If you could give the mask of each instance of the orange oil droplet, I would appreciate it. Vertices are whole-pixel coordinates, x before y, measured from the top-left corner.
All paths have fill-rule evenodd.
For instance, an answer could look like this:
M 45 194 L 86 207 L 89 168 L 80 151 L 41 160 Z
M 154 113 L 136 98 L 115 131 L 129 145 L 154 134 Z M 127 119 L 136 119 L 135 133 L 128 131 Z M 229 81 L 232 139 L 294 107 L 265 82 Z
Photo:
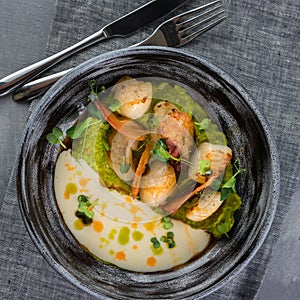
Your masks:
M 144 228 L 148 231 L 153 234 L 155 234 L 154 230 L 156 225 L 156 222 L 152 222 L 144 224 Z
M 69 194 L 66 190 L 64 193 L 64 198 L 65 200 L 69 200 L 70 198 L 70 192 Z
M 134 229 L 137 229 L 138 225 L 137 223 L 132 223 L 131 227 Z
M 88 183 L 92 178 L 80 178 L 79 182 L 80 186 L 85 187 L 86 187 L 86 186 Z
M 157 261 L 153 256 L 151 258 L 150 256 L 147 260 L 147 265 L 151 267 L 154 267 L 156 265 Z
M 75 170 L 75 166 L 69 165 L 71 164 L 66 163 L 64 166 L 69 170 L 67 171 L 71 171 Z
M 93 227 L 94 231 L 97 231 L 95 232 L 100 233 L 103 229 L 104 227 L 102 222 L 98 221 L 94 221 L 93 223 Z
M 125 199 L 126 202 L 131 203 L 132 203 L 132 198 L 128 196 L 126 196 Z
M 115 256 L 115 259 L 119 260 L 126 261 L 126 254 L 122 251 L 118 252 L 117 252 Z

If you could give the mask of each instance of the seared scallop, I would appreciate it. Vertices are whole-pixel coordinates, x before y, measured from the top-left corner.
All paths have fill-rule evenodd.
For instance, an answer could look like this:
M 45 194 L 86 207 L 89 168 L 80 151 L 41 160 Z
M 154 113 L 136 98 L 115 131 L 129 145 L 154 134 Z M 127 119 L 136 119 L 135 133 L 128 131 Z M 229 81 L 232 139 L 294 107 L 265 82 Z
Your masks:
M 158 131 L 163 137 L 167 139 L 168 147 L 176 146 L 181 156 L 187 156 L 191 150 L 194 144 L 194 139 L 193 141 L 194 133 L 194 124 L 191 117 L 187 113 L 179 111 L 177 107 L 173 104 L 167 101 L 160 101 L 154 108 L 154 113 L 158 120 Z
M 193 221 L 198 222 L 199 222 L 207 218 L 217 211 L 223 202 L 221 200 L 221 194 L 222 193 L 209 190 L 205 190 L 201 196 L 197 205 L 197 206 L 193 207 L 186 215 L 187 218 Z
M 140 188 L 140 194 L 141 200 L 151 206 L 157 206 L 163 204 L 167 198 L 172 192 L 176 184 L 176 177 L 175 172 L 173 168 L 169 163 L 165 163 L 155 160 L 150 163 L 148 172 L 143 176 L 142 176 Z
M 168 101 L 160 101 L 155 105 L 153 109 L 154 113 L 157 118 L 161 119 L 167 115 L 171 114 L 173 112 L 178 111 L 177 107 L 172 103 Z
M 145 82 L 134 79 L 130 79 L 128 76 L 129 79 L 125 78 L 127 80 L 119 82 L 113 89 L 114 93 L 114 98 L 119 101 L 121 105 L 120 110 L 121 115 L 131 119 L 136 119 L 144 115 L 148 110 L 150 106 L 152 99 L 152 84 L 149 82 Z
M 209 176 L 205 176 L 204 174 L 200 174 L 198 166 L 199 166 L 200 161 L 204 160 L 208 160 L 210 163 L 210 170 L 212 174 L 217 177 L 223 174 L 225 169 L 230 161 L 232 157 L 232 150 L 227 146 L 213 144 L 206 142 L 200 144 L 197 151 L 192 155 L 191 161 L 193 166 L 189 172 L 189 177 L 196 181 L 200 183 L 204 183 L 208 180 Z

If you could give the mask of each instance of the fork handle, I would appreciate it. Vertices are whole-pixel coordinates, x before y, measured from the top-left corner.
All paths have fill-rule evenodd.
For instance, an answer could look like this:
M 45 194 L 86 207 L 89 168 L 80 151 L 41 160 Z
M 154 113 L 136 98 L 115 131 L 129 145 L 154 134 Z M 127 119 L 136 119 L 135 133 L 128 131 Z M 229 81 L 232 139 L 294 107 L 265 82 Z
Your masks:
M 7 94 L 15 90 L 34 77 L 41 73 L 55 64 L 81 50 L 97 42 L 105 39 L 108 37 L 102 28 L 101 30 L 97 32 L 77 43 L 53 55 L 31 65 L 11 74 L 0 80 L 0 96 Z

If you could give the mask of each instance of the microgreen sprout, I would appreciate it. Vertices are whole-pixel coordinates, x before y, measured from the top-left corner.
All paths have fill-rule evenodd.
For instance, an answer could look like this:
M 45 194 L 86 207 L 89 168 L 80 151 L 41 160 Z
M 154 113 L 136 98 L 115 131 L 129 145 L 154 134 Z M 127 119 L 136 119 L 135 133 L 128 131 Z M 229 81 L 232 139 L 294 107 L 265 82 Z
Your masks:
M 86 129 L 90 126 L 100 123 L 102 121 L 93 121 L 93 118 L 89 117 L 88 118 L 74 125 L 67 130 L 66 133 L 72 140 L 77 139 L 83 135 Z
M 158 139 L 157 143 L 148 142 L 153 146 L 151 153 L 157 160 L 158 160 L 162 162 L 166 162 L 171 159 L 175 161 L 180 162 L 186 163 L 186 164 L 190 165 L 192 164 L 188 161 L 182 158 L 177 158 L 170 154 L 168 150 L 168 147 L 164 139 L 162 138 L 160 139 Z
M 91 90 L 90 93 L 89 97 L 87 98 L 91 101 L 95 101 L 93 100 L 98 99 L 98 97 L 100 93 L 105 91 L 105 87 L 103 86 L 102 86 L 100 91 L 98 90 L 99 88 L 100 87 L 96 85 L 96 81 L 95 79 L 88 81 L 88 85 L 89 85 Z
M 247 170 L 245 169 L 239 169 L 234 163 L 234 165 L 237 170 L 233 176 L 226 182 L 225 183 L 222 187 L 221 194 L 221 201 L 225 200 L 230 193 L 236 193 L 236 186 L 235 188 L 236 180 L 236 176 L 241 173 Z
M 230 223 L 227 221 L 222 222 L 224 223 L 219 223 L 217 226 L 218 231 L 222 234 L 224 234 L 229 238 L 228 234 L 227 233 L 230 229 Z
M 63 136 L 63 132 L 60 128 L 56 127 L 54 128 L 53 128 L 51 133 L 49 133 L 46 135 L 46 139 L 47 139 L 49 143 L 54 144 L 58 144 L 58 143 L 65 149 L 67 149 L 66 145 L 64 144 L 62 140 Z
M 69 128 L 66 132 L 66 134 L 72 138 L 72 139 L 76 139 L 82 136 L 82 135 L 86 129 L 92 122 L 92 118 L 88 118 L 83 121 L 76 124 Z
M 94 215 L 94 213 L 92 210 L 94 206 L 89 200 L 88 197 L 87 197 L 83 195 L 79 195 L 78 198 L 78 207 L 75 213 L 76 216 L 82 220 L 84 224 L 88 224 L 92 223 Z
M 164 162 L 168 161 L 170 159 L 179 160 L 173 156 L 168 152 L 166 143 L 165 143 L 164 139 L 160 139 L 156 142 L 158 143 L 151 143 L 153 147 L 152 151 L 151 151 L 153 156 L 158 160 Z

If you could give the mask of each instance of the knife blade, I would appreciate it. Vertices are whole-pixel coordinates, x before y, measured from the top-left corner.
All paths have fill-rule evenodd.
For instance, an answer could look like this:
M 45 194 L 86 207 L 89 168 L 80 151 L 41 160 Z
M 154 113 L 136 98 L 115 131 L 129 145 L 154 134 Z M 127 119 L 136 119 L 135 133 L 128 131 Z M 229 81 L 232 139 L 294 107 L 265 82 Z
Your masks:
M 148 25 L 152 22 L 162 17 L 187 1 L 187 0 L 154 0 L 137 9 L 105 26 L 97 32 L 77 43 L 51 56 L 33 64 L 9 75 L 0 80 L 0 96 L 7 94 L 15 90 L 19 87 L 55 64 L 75 53 L 97 42 L 110 38 L 118 36 L 119 37 L 124 37 Z
M 118 36 L 126 36 L 133 33 L 139 29 L 145 27 L 154 21 L 166 15 L 176 8 L 184 4 L 187 0 L 156 0 L 144 5 L 128 14 L 105 26 L 103 30 L 107 37 Z

